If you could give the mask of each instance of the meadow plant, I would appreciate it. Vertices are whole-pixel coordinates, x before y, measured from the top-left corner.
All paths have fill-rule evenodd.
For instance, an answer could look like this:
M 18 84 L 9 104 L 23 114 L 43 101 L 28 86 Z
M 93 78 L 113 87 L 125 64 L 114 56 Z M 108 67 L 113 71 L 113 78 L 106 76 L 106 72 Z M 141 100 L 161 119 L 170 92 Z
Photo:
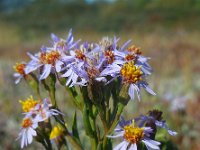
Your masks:
M 91 150 L 106 150 L 110 149 L 119 150 L 125 150 L 150 149 L 159 150 L 161 144 L 156 138 L 157 128 L 165 128 L 170 135 L 176 135 L 175 131 L 171 131 L 162 117 L 162 112 L 158 110 L 149 111 L 146 115 L 141 115 L 126 121 L 122 115 L 124 109 L 130 100 L 141 99 L 141 90 L 143 89 L 151 95 L 156 95 L 152 89 L 150 88 L 146 79 L 152 73 L 152 69 L 148 62 L 150 58 L 142 55 L 141 49 L 131 44 L 131 39 L 119 46 L 119 38 L 111 38 L 105 37 L 97 43 L 82 42 L 79 40 L 75 41 L 71 29 L 66 39 L 60 38 L 54 34 L 51 34 L 51 46 L 42 46 L 40 51 L 35 54 L 27 53 L 30 58 L 29 62 L 18 63 L 14 66 L 16 79 L 15 83 L 18 84 L 21 80 L 25 80 L 35 92 L 35 98 L 31 96 L 25 100 L 20 100 L 22 107 L 24 117 L 22 120 L 21 127 L 18 138 L 21 140 L 21 149 L 32 143 L 33 139 L 43 145 L 46 149 L 50 150 L 56 146 L 58 150 L 63 147 L 80 150 L 84 149 L 84 145 L 79 135 L 78 123 L 84 123 L 85 134 L 89 137 Z M 72 98 L 68 99 L 74 102 L 75 106 L 74 112 L 78 110 L 82 113 L 82 122 L 77 121 L 77 117 L 76 112 L 74 115 L 71 128 L 65 120 L 65 114 L 61 112 L 57 103 L 56 92 L 56 84 L 60 84 Z M 48 92 L 49 96 L 42 98 L 41 93 L 41 86 Z M 114 147 L 112 143 L 115 138 L 121 138 L 121 142 Z

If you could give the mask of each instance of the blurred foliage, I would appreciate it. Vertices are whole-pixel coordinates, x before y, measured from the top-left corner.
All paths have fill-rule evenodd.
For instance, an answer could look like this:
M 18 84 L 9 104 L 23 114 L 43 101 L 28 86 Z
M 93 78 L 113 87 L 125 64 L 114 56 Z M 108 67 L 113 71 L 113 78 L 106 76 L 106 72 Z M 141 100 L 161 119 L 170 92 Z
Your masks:
M 176 25 L 193 28 L 199 28 L 198 24 L 200 23 L 200 0 L 114 0 L 116 1 L 97 0 L 89 3 L 83 0 L 14 0 L 2 0 L 0 3 L 1 12 L 0 17 L 1 20 L 17 26 L 23 31 L 24 29 L 29 30 L 29 33 L 24 33 L 25 35 L 33 32 L 46 33 L 57 29 L 61 30 L 72 27 L 79 30 L 83 31 L 87 30 L 104 31 L 108 31 L 135 30 L 133 29 L 142 30 L 149 30 L 153 29 L 157 26 L 163 26 L 169 28 L 176 26 Z

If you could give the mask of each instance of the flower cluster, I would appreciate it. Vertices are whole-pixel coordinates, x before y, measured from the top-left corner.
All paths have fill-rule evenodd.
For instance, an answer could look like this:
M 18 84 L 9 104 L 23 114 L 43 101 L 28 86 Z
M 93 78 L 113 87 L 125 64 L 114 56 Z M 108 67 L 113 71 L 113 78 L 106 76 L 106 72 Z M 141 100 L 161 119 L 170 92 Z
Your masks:
M 60 113 L 59 111 L 55 109 L 51 109 L 51 105 L 48 98 L 44 99 L 43 102 L 38 100 L 34 100 L 32 96 L 23 101 L 21 99 L 20 102 L 22 106 L 23 114 L 25 115 L 22 121 L 21 126 L 21 130 L 19 134 L 18 138 L 21 139 L 21 147 L 22 149 L 25 145 L 26 146 L 32 142 L 34 136 L 37 136 L 37 132 L 36 130 L 39 125 L 39 123 L 41 123 L 47 120 L 52 116 L 55 115 L 59 115 Z
M 27 63 L 23 63 L 19 64 L 14 68 L 18 73 L 14 75 L 17 77 L 16 84 L 24 76 L 33 72 L 37 70 L 39 74 L 38 75 L 39 80 L 43 80 L 47 78 L 50 74 L 54 74 L 58 75 L 58 78 L 66 78 L 66 86 L 72 87 L 73 85 L 87 86 L 90 81 L 94 80 L 98 82 L 103 82 L 104 84 L 108 84 L 117 78 L 121 80 L 122 84 L 125 84 L 129 86 L 128 93 L 132 101 L 136 92 L 139 100 L 140 100 L 140 89 L 143 88 L 150 94 L 155 95 L 155 93 L 148 87 L 148 83 L 146 81 L 146 77 L 150 75 L 152 71 L 151 67 L 148 63 L 149 58 L 141 55 L 142 53 L 140 48 L 130 44 L 131 40 L 127 41 L 120 47 L 118 43 L 120 39 L 115 37 L 112 39 L 108 38 L 104 38 L 98 43 L 90 43 L 86 42 L 80 43 L 80 40 L 74 41 L 71 29 L 66 39 L 60 38 L 53 34 L 51 36 L 52 40 L 51 41 L 52 46 L 48 47 L 43 46 L 39 52 L 35 54 L 27 53 L 31 60 Z
M 155 110 L 149 112 L 148 115 L 143 115 L 132 120 L 126 121 L 122 118 L 120 119 L 122 113 L 129 100 L 141 99 L 141 89 L 144 89 L 152 95 L 156 95 L 147 83 L 146 78 L 152 73 L 152 69 L 148 62 L 150 58 L 143 56 L 140 48 L 131 44 L 131 39 L 120 45 L 119 38 L 112 38 L 104 37 L 100 41 L 95 43 L 81 42 L 81 40 L 75 41 L 71 29 L 66 39 L 60 38 L 54 34 L 51 34 L 51 46 L 42 46 L 39 52 L 33 54 L 27 53 L 30 58 L 28 62 L 17 63 L 14 67 L 15 72 L 14 76 L 16 79 L 15 84 L 19 83 L 23 78 L 30 86 L 37 96 L 39 100 L 34 100 L 32 96 L 24 101 L 20 100 L 22 107 L 24 117 L 21 125 L 21 129 L 18 138 L 21 139 L 21 148 L 25 147 L 33 141 L 33 138 L 44 146 L 46 150 L 51 150 L 55 145 L 59 150 L 64 145 L 68 149 L 73 148 L 71 149 L 83 150 L 83 145 L 79 135 L 77 122 L 76 111 L 75 111 L 72 123 L 71 132 L 66 124 L 64 116 L 61 112 L 58 105 L 56 96 L 57 84 L 63 87 L 69 94 L 70 98 L 82 115 L 83 123 L 86 135 L 90 138 L 91 144 L 91 149 L 100 149 L 104 150 L 112 148 L 111 138 L 121 137 L 124 140 L 113 149 L 116 150 L 132 150 L 143 149 L 145 145 L 147 149 L 159 150 L 161 143 L 155 140 L 155 137 L 158 127 L 165 128 L 170 135 L 176 135 L 176 132 L 169 129 L 166 123 L 162 118 L 162 112 Z M 45 87 L 43 92 L 49 93 L 49 98 L 42 100 L 41 91 L 41 86 Z M 116 135 L 109 135 L 115 130 Z M 52 115 L 55 120 L 51 119 Z

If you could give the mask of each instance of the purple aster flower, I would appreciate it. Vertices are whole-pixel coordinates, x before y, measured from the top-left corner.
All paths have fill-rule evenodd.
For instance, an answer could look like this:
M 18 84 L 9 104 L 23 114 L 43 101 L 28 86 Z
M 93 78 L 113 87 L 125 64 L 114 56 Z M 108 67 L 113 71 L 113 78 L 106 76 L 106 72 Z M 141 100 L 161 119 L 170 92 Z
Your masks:
M 59 38 L 59 37 L 52 33 L 51 36 L 52 41 L 50 42 L 54 45 L 52 46 L 57 48 L 55 49 L 61 49 L 59 50 L 67 51 L 72 49 L 76 47 L 80 41 L 81 40 L 79 40 L 75 42 L 74 43 L 74 38 L 72 33 L 72 29 L 71 28 L 66 39 Z
M 14 72 L 13 76 L 16 78 L 15 83 L 16 84 L 18 84 L 22 78 L 24 78 L 26 75 L 25 71 L 26 63 L 22 62 L 23 63 L 15 63 L 17 64 L 13 67 L 16 72 L 15 74 Z
M 143 88 L 149 93 L 153 95 L 156 95 L 148 86 L 147 82 L 145 82 L 145 76 L 144 76 L 142 71 L 141 70 L 141 66 L 139 66 L 135 65 L 133 61 L 129 61 L 129 62 L 123 64 L 122 66 L 114 63 L 110 65 L 108 65 L 106 69 L 101 72 L 101 76 L 105 76 L 109 75 L 113 77 L 114 78 L 121 77 L 124 84 L 129 84 L 129 86 L 128 93 L 131 99 L 133 100 L 135 96 L 135 91 L 137 95 L 139 100 L 141 99 L 140 93 L 140 89 L 141 87 Z
M 33 139 L 33 137 L 37 135 L 36 131 L 35 130 L 38 126 L 38 120 L 36 119 L 25 117 L 22 122 L 20 132 L 18 136 L 17 140 L 20 139 L 21 139 L 21 148 L 23 148 L 24 146 L 28 146 L 27 145 L 32 143 Z
M 154 111 L 149 111 L 149 115 L 140 115 L 140 117 L 136 118 L 135 121 L 139 122 L 139 125 L 142 126 L 149 126 L 153 128 L 155 128 L 155 126 L 158 127 L 166 129 L 170 135 L 174 136 L 178 133 L 172 130 L 167 126 L 166 121 L 162 120 L 162 112 L 157 110 L 152 110 Z M 157 130 L 155 129 L 154 129 L 155 131 Z
M 35 117 L 38 122 L 42 122 L 46 120 L 52 116 L 56 116 L 60 114 L 63 115 L 61 112 L 55 109 L 50 108 L 52 107 L 52 106 L 50 102 L 49 98 L 45 98 L 42 103 L 40 101 L 40 103 L 38 102 L 34 107 L 30 109 L 30 111 L 24 113 L 26 116 L 27 117 L 35 116 L 34 117 L 35 120 Z
M 123 118 L 119 123 L 117 127 L 115 129 L 115 135 L 110 136 L 110 135 L 106 137 L 113 138 L 118 138 L 118 137 L 123 139 L 123 141 L 116 146 L 115 145 L 114 150 L 137 150 L 137 146 L 139 143 L 143 143 L 146 145 L 147 149 L 159 150 L 160 148 L 159 149 L 160 142 L 158 142 L 149 138 L 150 134 L 151 132 L 152 134 L 152 129 L 149 127 L 136 127 L 134 123 L 134 120 L 125 121 Z
M 54 71 L 59 72 L 61 71 L 62 66 L 64 63 L 62 61 L 62 57 L 66 56 L 65 55 L 62 51 L 54 49 L 55 48 L 46 48 L 44 52 L 44 50 L 34 55 L 28 53 L 29 57 L 32 59 L 27 65 L 25 69 L 25 73 L 27 74 L 34 71 L 38 69 L 41 69 L 41 73 L 39 79 L 42 80 L 48 77 L 50 73 Z

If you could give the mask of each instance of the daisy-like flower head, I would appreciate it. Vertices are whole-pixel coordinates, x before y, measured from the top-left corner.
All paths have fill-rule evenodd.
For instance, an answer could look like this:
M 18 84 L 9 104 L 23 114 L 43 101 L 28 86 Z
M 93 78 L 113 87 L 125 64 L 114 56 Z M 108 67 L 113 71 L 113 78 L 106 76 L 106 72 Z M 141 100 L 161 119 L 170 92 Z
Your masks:
M 172 130 L 167 126 L 166 121 L 162 119 L 162 112 L 158 110 L 151 110 L 153 111 L 149 111 L 148 115 L 139 115 L 141 116 L 135 119 L 138 123 L 139 121 L 139 125 L 142 126 L 148 126 L 153 128 L 158 127 L 166 129 L 169 134 L 173 136 L 174 136 L 178 133 Z M 154 129 L 155 131 L 157 130 L 155 129 Z
M 37 120 L 30 117 L 25 117 L 22 122 L 21 127 L 21 129 L 17 139 L 21 139 L 21 148 L 25 147 L 23 146 L 27 146 L 27 145 L 32 143 L 33 137 L 37 135 L 36 131 L 35 130 L 38 126 L 38 122 Z
M 134 121 L 135 120 L 126 121 L 122 118 L 119 123 L 115 130 L 116 134 L 116 135 L 111 136 L 107 136 L 111 138 L 116 138 L 120 137 L 124 140 L 113 149 L 116 150 L 137 150 L 137 145 L 141 142 L 145 144 L 147 148 L 147 149 L 151 149 L 158 150 L 160 149 L 158 145 L 160 145 L 160 142 L 158 142 L 149 138 L 149 135 L 152 131 L 153 130 L 149 127 L 139 127 L 135 126 Z
M 44 79 L 48 77 L 50 73 L 54 71 L 59 72 L 61 71 L 61 68 L 64 63 L 61 60 L 62 58 L 65 54 L 61 51 L 54 48 L 44 48 L 46 49 L 34 55 L 28 53 L 29 56 L 32 60 L 28 63 L 26 69 L 25 67 L 25 72 L 28 73 L 29 73 L 37 69 L 39 69 L 41 68 L 40 80 Z
M 75 42 L 74 43 L 74 38 L 72 33 L 72 29 L 71 28 L 66 39 L 59 38 L 59 37 L 52 33 L 51 36 L 53 47 L 57 47 L 55 48 L 65 51 L 71 50 L 71 49 L 76 47 L 80 41 L 81 40 L 79 40 Z
M 122 65 L 116 64 L 114 63 L 110 65 L 105 69 L 101 72 L 101 76 L 105 76 L 109 75 L 113 77 L 114 78 L 110 80 L 112 81 L 115 78 L 119 77 L 122 78 L 123 83 L 129 85 L 128 93 L 131 99 L 133 100 L 135 96 L 135 92 L 136 92 L 139 100 L 141 99 L 140 94 L 140 88 L 144 88 L 147 92 L 153 95 L 155 95 L 155 93 L 148 87 L 148 83 L 145 80 L 144 72 L 142 72 L 141 67 L 142 66 L 139 66 L 135 65 L 134 61 L 130 61 L 128 62 L 127 62 Z
M 38 122 L 41 122 L 46 120 L 52 116 L 55 116 L 60 114 L 63 115 L 61 112 L 55 109 L 50 108 L 52 107 L 52 106 L 49 100 L 49 98 L 46 98 L 42 101 L 44 102 L 37 103 L 33 109 L 31 109 L 31 111 L 25 113 L 27 117 L 32 116 L 34 116 L 34 118 L 37 118 Z
M 38 79 L 42 80 L 48 77 L 50 73 L 56 71 L 56 72 L 60 72 L 64 63 L 63 61 L 67 58 L 66 53 L 69 53 L 69 51 L 75 48 L 79 42 L 80 40 L 76 42 L 74 42 L 73 37 L 71 29 L 66 40 L 62 39 L 61 39 L 54 34 L 51 34 L 52 42 L 53 46 L 51 47 L 42 47 L 40 52 L 34 55 L 33 55 L 29 53 L 28 54 L 31 59 L 32 60 L 28 63 L 26 68 L 25 69 L 25 73 L 27 74 L 38 69 L 41 71 L 40 78 Z M 71 57 L 70 58 L 71 60 Z
M 34 100 L 32 96 L 30 96 L 30 97 L 23 101 L 22 100 L 18 101 L 21 103 L 23 112 L 26 112 L 24 113 L 29 112 L 34 109 L 37 104 L 39 104 L 39 101 L 38 100 Z
M 26 75 L 25 71 L 26 63 L 25 63 L 21 62 L 23 63 L 16 63 L 15 67 L 14 65 L 13 67 L 16 72 L 16 74 L 15 72 L 13 76 L 16 78 L 15 83 L 16 84 L 18 84 L 23 77 L 24 79 L 25 74 Z

